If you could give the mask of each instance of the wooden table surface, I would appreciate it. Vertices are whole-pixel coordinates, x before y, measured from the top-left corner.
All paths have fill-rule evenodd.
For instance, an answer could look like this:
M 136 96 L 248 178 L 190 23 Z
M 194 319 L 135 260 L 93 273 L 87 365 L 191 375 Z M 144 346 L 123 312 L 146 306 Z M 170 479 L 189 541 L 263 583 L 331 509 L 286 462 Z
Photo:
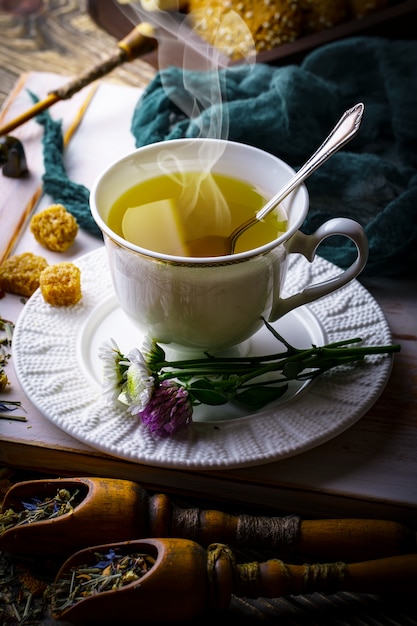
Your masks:
M 87 3 L 83 0 L 69 0 L 65 2 L 59 2 L 55 0 L 0 0 L 0 104 L 11 91 L 19 75 L 28 71 L 56 72 L 71 76 L 75 76 L 108 57 L 115 49 L 117 39 L 100 29 L 87 12 Z M 140 59 L 122 66 L 108 76 L 108 80 L 121 84 L 144 87 L 155 73 L 155 69 Z
M 352 515 L 392 518 L 417 523 L 417 281 L 411 275 L 407 278 L 395 279 L 380 278 L 362 281 L 380 304 L 392 329 L 393 341 L 401 343 L 402 350 L 395 358 L 392 375 L 381 397 L 366 415 L 354 426 L 331 441 L 303 454 L 270 465 L 231 471 L 187 472 L 145 467 L 104 455 L 81 444 L 57 429 L 33 408 L 28 429 L 0 419 L 0 463 L 65 475 L 101 473 L 110 476 L 140 480 L 145 486 L 217 498 L 226 501 L 235 500 L 265 507 L 318 516 L 341 516 Z M 16 13 L 0 11 L 0 95 L 3 102 L 23 71 L 48 71 L 74 75 L 102 59 L 114 48 L 116 40 L 98 28 L 86 12 L 86 2 L 72 0 L 64 3 L 56 0 L 38 2 L 33 1 L 9 3 L 0 2 L 0 9 L 11 5 Z M 154 75 L 154 69 L 139 59 L 114 71 L 108 80 L 120 84 L 144 87 Z M 30 6 L 38 5 L 38 11 L 17 14 Z M 6 298 L 0 305 L 0 313 L 7 308 Z
M 402 349 L 395 359 L 391 377 L 379 400 L 357 424 L 331 441 L 303 454 L 270 465 L 233 471 L 191 472 L 149 468 L 105 455 L 71 438 L 44 418 L 25 398 L 17 383 L 12 367 L 8 367 L 13 397 L 22 399 L 29 408 L 28 421 L 24 424 L 0 419 L 0 466 L 44 473 L 48 476 L 98 475 L 136 480 L 148 489 L 204 498 L 219 507 L 223 504 L 251 511 L 253 506 L 270 514 L 298 513 L 307 517 L 377 517 L 403 521 L 416 529 L 417 522 L 417 281 L 412 275 L 399 279 L 378 278 L 361 281 L 381 305 L 392 330 L 393 341 L 401 343 Z M 21 74 L 30 71 L 75 75 L 108 55 L 117 40 L 98 28 L 86 12 L 87 4 L 84 0 L 0 0 L 0 104 L 4 103 Z M 417 615 L 414 600 L 401 599 L 398 603 L 390 596 L 367 596 L 362 594 L 342 593 L 329 596 L 317 594 L 305 596 L 271 599 L 232 598 L 231 606 L 224 616 L 230 626 L 257 623 L 285 626 L 297 624 L 334 624 L 338 626 L 409 626 L 416 623 Z M 108 80 L 117 84 L 145 87 L 154 74 L 154 69 L 143 61 L 137 60 L 114 71 Z M 7 295 L 0 303 L 0 316 L 16 309 Z M 212 623 L 213 617 L 209 612 L 194 622 L 198 626 Z

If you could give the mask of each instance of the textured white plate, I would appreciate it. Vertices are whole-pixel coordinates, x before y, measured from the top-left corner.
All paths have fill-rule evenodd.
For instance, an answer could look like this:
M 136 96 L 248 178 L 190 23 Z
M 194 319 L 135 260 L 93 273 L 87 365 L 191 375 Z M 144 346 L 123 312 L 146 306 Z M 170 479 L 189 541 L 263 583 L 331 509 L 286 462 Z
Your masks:
M 38 290 L 27 303 L 16 324 L 13 342 L 13 360 L 20 384 L 30 399 L 51 422 L 79 440 L 106 453 L 135 462 L 163 467 L 198 469 L 204 470 L 241 467 L 270 462 L 300 453 L 331 439 L 353 425 L 375 402 L 388 382 L 393 358 L 386 356 L 375 356 L 360 364 L 331 371 L 306 385 L 292 385 L 284 397 L 256 413 L 249 415 L 233 407 L 203 407 L 195 412 L 192 426 L 173 437 L 162 439 L 153 435 L 121 406 L 110 410 L 101 395 L 101 364 L 97 352 L 103 340 L 113 337 L 123 352 L 141 345 L 142 339 L 115 302 L 104 247 L 77 260 L 82 272 L 83 300 L 74 307 L 55 308 L 46 304 Z M 391 333 L 383 313 L 374 299 L 356 280 L 335 293 L 289 314 L 273 325 L 284 338 L 297 347 L 307 347 L 360 336 L 366 345 L 391 343 Z M 333 265 L 318 257 L 312 265 L 298 255 L 292 260 L 285 290 L 291 293 L 319 280 L 326 280 L 341 271 Z M 283 347 L 263 328 L 252 339 L 248 348 L 250 352 L 259 354 L 278 352 Z

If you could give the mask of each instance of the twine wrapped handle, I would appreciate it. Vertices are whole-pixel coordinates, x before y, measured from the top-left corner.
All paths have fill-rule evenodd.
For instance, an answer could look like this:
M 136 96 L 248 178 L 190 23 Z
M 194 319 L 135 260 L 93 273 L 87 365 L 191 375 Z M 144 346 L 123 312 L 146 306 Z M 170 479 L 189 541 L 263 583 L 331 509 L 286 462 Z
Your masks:
M 275 558 L 265 562 L 237 563 L 235 555 L 227 545 L 213 544 L 207 548 L 207 563 L 209 586 L 211 590 L 211 597 L 215 604 L 213 608 L 227 608 L 232 593 L 241 597 L 262 597 L 273 598 L 289 595 L 309 594 L 316 592 L 332 594 L 342 591 L 377 594 L 414 594 L 417 583 L 417 554 L 413 554 L 348 564 L 341 562 L 322 563 L 294 565 Z
M 233 546 L 262 548 L 270 555 L 286 560 L 324 561 L 329 560 L 362 561 L 417 551 L 416 532 L 404 524 L 389 520 L 365 519 L 302 519 L 296 515 L 278 516 L 236 515 L 218 510 L 177 506 L 167 494 L 160 493 L 151 495 L 137 483 L 127 480 L 93 477 L 72 478 L 31 480 L 17 483 L 6 492 L 1 511 L 5 513 L 9 509 L 20 510 L 23 503 L 35 498 L 53 498 L 60 489 L 66 489 L 71 493 L 78 492 L 80 499 L 70 514 L 5 529 L 0 535 L 0 550 L 23 556 L 68 555 L 87 546 L 114 541 L 124 541 L 146 537 L 174 537 L 192 540 L 204 546 L 219 542 Z
M 168 538 L 164 539 L 148 539 L 97 546 L 76 553 L 65 562 L 56 576 L 51 597 L 52 617 L 76 624 L 111 622 L 117 623 L 122 614 L 125 621 L 143 622 L 184 621 L 194 618 L 207 609 L 223 610 L 229 606 L 232 594 L 242 597 L 256 597 L 275 598 L 288 595 L 309 594 L 315 592 L 331 594 L 341 591 L 377 594 L 415 594 L 417 579 L 417 554 L 412 554 L 349 564 L 342 562 L 307 564 L 294 564 L 275 559 L 267 561 L 239 564 L 233 551 L 225 544 L 211 544 L 206 551 L 198 543 L 185 539 Z M 60 582 L 77 576 L 77 568 L 84 572 L 93 565 L 98 553 L 105 554 L 111 550 L 120 555 L 144 553 L 154 559 L 154 564 L 142 577 L 114 590 L 107 590 L 89 595 L 79 594 L 77 599 L 70 598 L 68 603 L 60 592 Z M 59 602 L 54 601 L 58 593 Z

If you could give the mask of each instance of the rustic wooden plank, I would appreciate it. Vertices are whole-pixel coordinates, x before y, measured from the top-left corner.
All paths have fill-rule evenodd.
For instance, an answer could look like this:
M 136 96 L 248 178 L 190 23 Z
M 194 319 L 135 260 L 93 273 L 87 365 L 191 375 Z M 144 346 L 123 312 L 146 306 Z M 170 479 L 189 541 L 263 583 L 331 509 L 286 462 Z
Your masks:
M 101 30 L 87 12 L 86 3 L 82 0 L 70 0 L 64 3 L 53 0 L 45 0 L 41 2 L 32 2 L 33 6 L 42 5 L 32 13 L 13 13 L 3 9 L 0 14 L 0 105 L 4 102 L 18 76 L 29 71 L 48 72 L 58 72 L 70 76 L 76 75 L 108 57 L 115 49 L 117 39 Z M 155 73 L 155 69 L 140 59 L 114 70 L 108 79 L 112 82 L 140 87 L 147 85 Z M 7 3 L 11 7 L 13 11 L 13 3 Z
M 363 419 L 345 433 L 315 450 L 269 465 L 232 471 L 200 472 L 187 472 L 148 467 L 104 455 L 78 442 L 54 426 L 29 403 L 13 378 L 10 399 L 23 398 L 28 412 L 28 422 L 0 421 L 0 462 L 12 466 L 36 469 L 63 475 L 90 473 L 141 480 L 147 486 L 199 495 L 203 493 L 220 499 L 243 502 L 314 515 L 360 515 L 384 516 L 415 521 L 417 508 L 417 459 L 415 453 L 417 441 L 417 401 L 415 390 L 417 355 L 417 320 L 416 281 L 381 280 L 364 282 L 382 306 L 391 325 L 394 340 L 402 343 L 402 352 L 396 355 L 392 376 L 381 398 Z M 75 8 L 83 3 L 65 3 L 47 2 L 60 29 L 50 22 L 48 26 L 53 32 L 40 39 L 42 44 L 67 46 L 67 42 L 60 43 L 62 37 L 72 38 L 71 28 L 78 27 Z M 40 63 L 43 53 L 41 45 L 26 61 L 14 59 L 14 71 L 19 72 L 33 62 Z M 2 315 L 7 317 L 10 305 L 17 316 L 18 299 L 8 295 L 1 303 Z M 98 245 L 83 234 L 78 247 L 72 253 L 78 255 Z M 5 17 L 10 33 L 13 25 L 28 24 L 28 19 Z M 23 57 L 24 37 L 20 36 L 18 43 L 12 42 L 11 47 Z M 42 16 L 37 16 L 32 25 L 36 32 L 43 33 Z M 56 72 L 57 54 L 50 56 L 48 45 L 44 52 Z M 87 36 L 83 30 L 84 15 L 81 20 L 81 35 L 75 37 L 79 47 Z M 4 59 L 12 60 L 4 41 L 0 48 Z M 20 244 L 25 247 L 31 239 L 25 237 Z M 77 137 L 72 147 L 77 148 Z

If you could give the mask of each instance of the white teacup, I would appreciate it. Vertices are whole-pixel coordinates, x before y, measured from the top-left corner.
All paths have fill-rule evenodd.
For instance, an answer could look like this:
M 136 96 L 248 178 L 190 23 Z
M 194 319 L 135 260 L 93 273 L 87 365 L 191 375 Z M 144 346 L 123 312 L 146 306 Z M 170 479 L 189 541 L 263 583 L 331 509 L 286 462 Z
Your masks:
M 159 159 L 167 150 L 172 157 L 163 167 L 193 171 L 207 169 L 207 159 L 211 164 L 211 171 L 253 183 L 269 198 L 294 174 L 294 170 L 277 157 L 251 146 L 228 141 L 211 139 L 181 139 L 153 144 L 139 149 L 117 161 L 102 173 L 93 185 L 90 196 L 91 212 L 104 237 L 114 288 L 120 307 L 135 323 L 142 334 L 173 347 L 197 349 L 201 351 L 219 351 L 239 344 L 250 338 L 263 324 L 262 318 L 273 322 L 293 309 L 336 291 L 355 278 L 365 266 L 368 254 L 367 240 L 362 227 L 355 221 L 343 217 L 328 220 L 311 236 L 298 231 L 310 207 L 306 188 L 303 184 L 284 201 L 288 216 L 288 228 L 283 235 L 259 248 L 222 257 L 187 257 L 162 254 L 132 244 L 111 230 L 107 222 L 109 212 L 115 201 L 129 188 L 141 181 L 161 174 Z M 357 249 L 357 257 L 352 265 L 332 279 L 308 287 L 299 293 L 286 298 L 282 296 L 290 253 L 300 253 L 313 263 L 317 246 L 330 235 L 344 235 L 353 241 Z

